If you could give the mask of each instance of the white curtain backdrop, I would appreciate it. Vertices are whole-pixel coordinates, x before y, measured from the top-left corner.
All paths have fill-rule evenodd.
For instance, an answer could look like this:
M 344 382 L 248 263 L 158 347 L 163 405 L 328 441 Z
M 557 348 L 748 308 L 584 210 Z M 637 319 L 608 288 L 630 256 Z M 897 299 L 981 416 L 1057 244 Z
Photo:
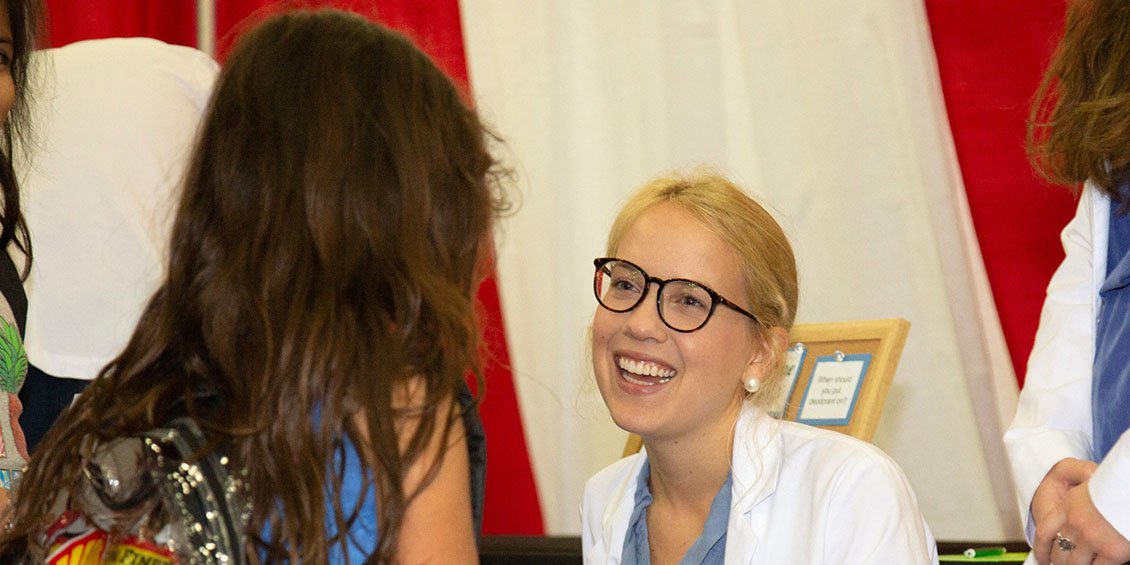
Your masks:
M 506 140 L 506 149 L 519 175 L 515 190 L 521 207 L 499 227 L 500 286 L 520 403 L 549 534 L 579 533 L 579 503 L 585 478 L 619 457 L 626 435 L 612 424 L 591 382 L 585 333 L 596 305 L 591 294 L 591 259 L 602 254 L 606 232 L 620 203 L 632 189 L 660 171 L 706 163 L 727 174 L 773 209 L 795 245 L 801 272 L 800 322 L 904 317 L 913 324 L 875 441 L 898 461 L 916 489 L 921 507 L 938 539 L 996 540 L 1022 538 L 999 436 L 1015 407 L 1016 389 L 969 219 L 939 86 L 924 8 L 908 0 L 847 0 L 815 2 L 788 0 L 569 0 L 463 0 L 462 13 L 471 80 L 481 112 Z

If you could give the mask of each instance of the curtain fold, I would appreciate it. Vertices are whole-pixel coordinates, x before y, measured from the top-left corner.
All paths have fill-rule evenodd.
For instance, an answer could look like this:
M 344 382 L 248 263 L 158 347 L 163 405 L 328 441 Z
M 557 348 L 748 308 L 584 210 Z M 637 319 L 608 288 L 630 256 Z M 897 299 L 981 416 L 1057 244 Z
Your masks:
M 1061 36 L 1066 8 L 1064 0 L 979 2 L 975 0 L 925 0 L 947 109 L 969 203 L 970 214 L 1013 365 L 1021 385 L 1036 330 L 1047 283 L 1063 257 L 1058 233 L 1070 219 L 1075 208 L 1070 190 L 1050 186 L 1035 178 L 1024 152 L 1025 126 L 1030 104 L 1057 38 Z

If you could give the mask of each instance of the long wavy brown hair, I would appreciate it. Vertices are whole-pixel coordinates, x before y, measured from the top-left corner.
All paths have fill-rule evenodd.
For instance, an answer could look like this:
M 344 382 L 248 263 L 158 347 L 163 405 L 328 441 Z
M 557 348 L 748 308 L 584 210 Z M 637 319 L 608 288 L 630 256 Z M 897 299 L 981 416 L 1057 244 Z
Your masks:
M 107 366 L 39 445 L 15 495 L 14 512 L 8 515 L 7 543 L 35 546 L 60 492 L 73 491 L 91 442 L 135 434 L 166 422 L 178 400 L 188 399 L 187 410 L 228 450 L 236 467 L 244 469 L 253 511 L 247 531 L 256 541 L 247 549 L 252 561 L 325 563 L 329 545 L 346 543 L 343 536 L 327 534 L 327 522 L 343 533 L 357 516 L 343 508 L 341 459 L 347 440 L 364 447 L 374 465 L 361 458 L 368 491 L 377 491 L 380 531 L 378 551 L 368 562 L 391 562 L 402 517 L 415 492 L 405 492 L 402 479 L 442 422 L 444 439 L 456 414 L 436 414 L 459 391 L 470 367 L 479 376 L 473 295 L 478 279 L 478 260 L 503 201 L 497 187 L 497 164 L 486 147 L 490 136 L 449 79 L 404 36 L 352 14 L 328 10 L 291 12 L 271 17 L 244 35 L 221 72 L 188 169 L 175 219 L 167 277 L 147 306 L 125 350 Z M 413 435 L 398 447 L 397 422 L 405 414 L 394 397 L 409 381 L 425 383 L 426 401 L 410 408 L 420 421 Z M 190 400 L 204 390 L 223 400 L 220 409 L 209 409 Z M 358 429 L 357 414 L 364 414 L 368 429 Z
M 21 209 L 19 188 L 13 164 L 13 150 L 16 140 L 20 141 L 25 147 L 31 145 L 28 104 L 30 85 L 28 70 L 30 55 L 43 31 L 44 8 L 41 0 L 2 0 L 8 14 L 12 37 L 12 56 L 7 63 L 14 87 L 15 99 L 0 131 L 0 189 L 3 199 L 3 211 L 0 217 L 0 250 L 5 250 L 13 243 L 24 255 L 24 276 L 29 271 L 31 262 L 31 243 Z
M 1035 169 L 1052 182 L 1074 186 L 1090 179 L 1096 187 L 1117 201 L 1121 200 L 1116 187 L 1128 178 L 1130 166 L 1130 3 L 1122 0 L 1072 0 L 1068 9 L 1064 35 L 1038 89 L 1028 124 L 1027 145 L 1030 159 Z

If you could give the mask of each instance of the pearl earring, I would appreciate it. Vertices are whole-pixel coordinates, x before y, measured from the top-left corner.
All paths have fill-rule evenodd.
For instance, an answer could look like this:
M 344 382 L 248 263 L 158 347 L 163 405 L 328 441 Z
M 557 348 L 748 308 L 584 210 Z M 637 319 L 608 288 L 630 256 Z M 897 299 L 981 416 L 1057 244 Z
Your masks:
M 746 391 L 750 393 L 756 393 L 760 388 L 761 382 L 758 378 L 754 377 L 750 377 L 745 379 L 743 384 Z

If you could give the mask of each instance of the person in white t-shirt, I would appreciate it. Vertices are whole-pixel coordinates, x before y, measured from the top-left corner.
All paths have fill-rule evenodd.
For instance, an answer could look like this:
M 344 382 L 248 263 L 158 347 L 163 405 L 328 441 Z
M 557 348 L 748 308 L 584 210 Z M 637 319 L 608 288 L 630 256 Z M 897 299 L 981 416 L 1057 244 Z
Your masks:
M 26 282 L 28 298 L 27 351 L 30 362 L 29 374 L 21 393 L 25 409 L 20 419 L 31 450 L 71 400 L 124 346 L 146 301 L 158 287 L 167 253 L 169 226 L 186 160 L 219 67 L 202 51 L 146 38 L 113 38 L 83 41 L 37 52 L 32 57 L 31 71 L 37 90 L 29 111 L 36 141 L 18 147 L 17 172 L 21 181 L 25 217 L 35 243 L 35 259 Z

